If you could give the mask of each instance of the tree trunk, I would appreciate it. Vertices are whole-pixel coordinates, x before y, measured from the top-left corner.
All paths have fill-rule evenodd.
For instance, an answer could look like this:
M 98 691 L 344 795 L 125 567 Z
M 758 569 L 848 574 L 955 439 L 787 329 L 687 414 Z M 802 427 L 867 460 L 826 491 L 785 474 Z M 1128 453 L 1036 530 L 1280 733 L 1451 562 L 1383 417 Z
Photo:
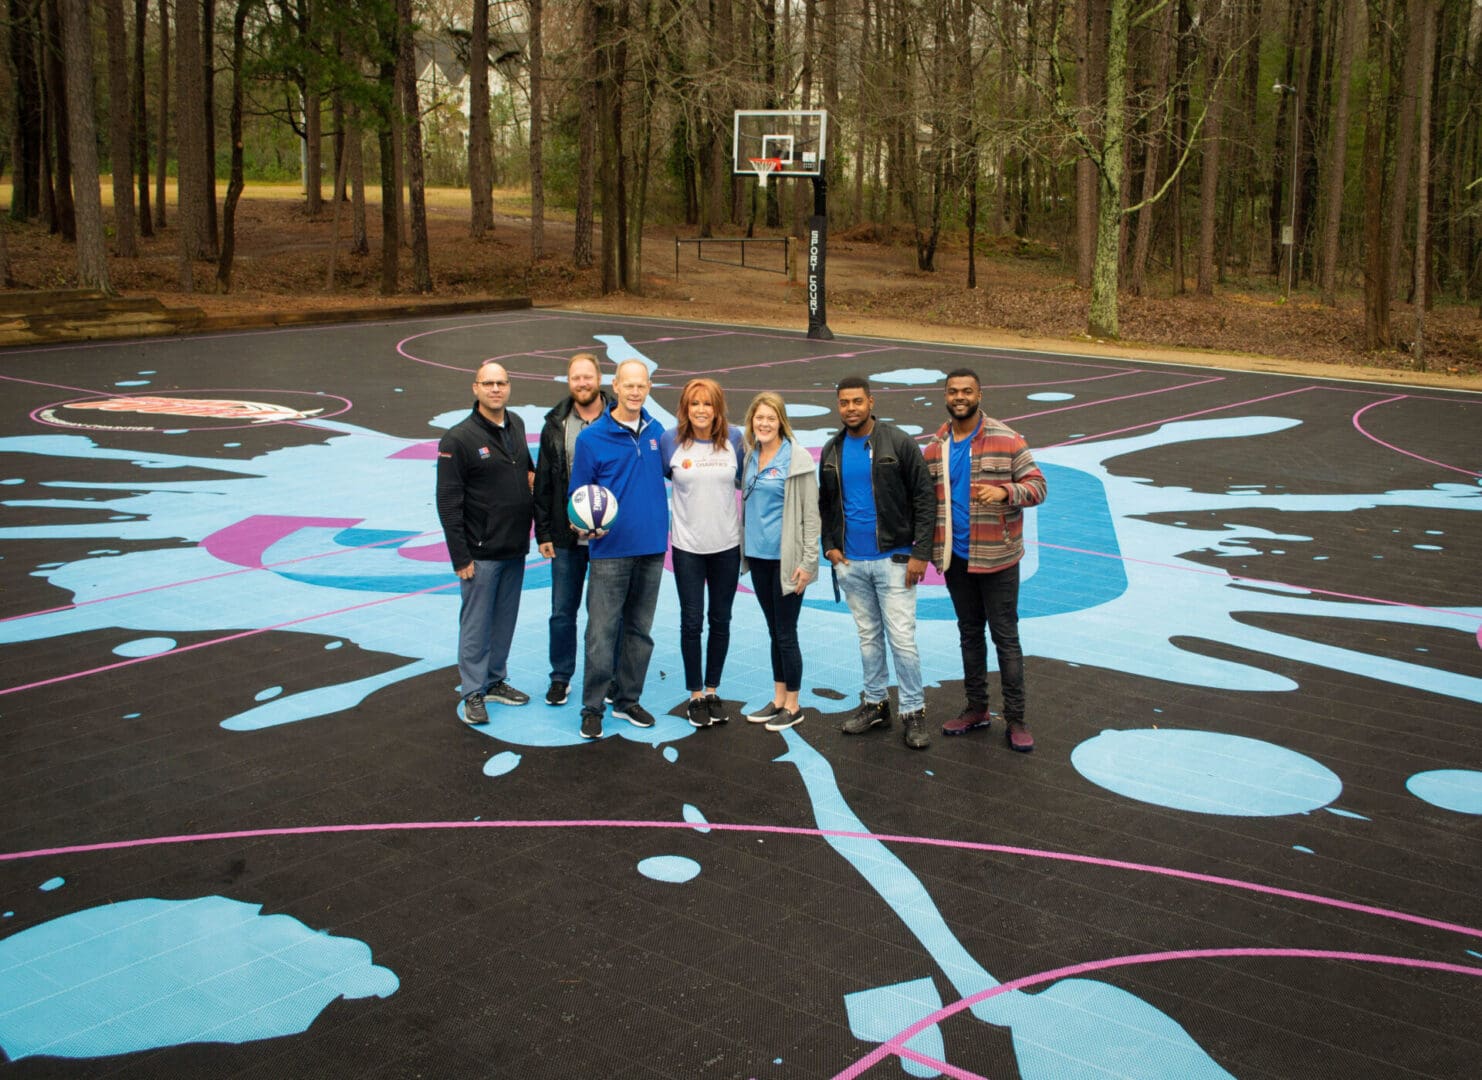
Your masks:
M 204 246 L 208 257 L 214 257 L 218 249 L 219 239 L 217 215 L 216 188 L 214 85 L 214 42 L 215 0 L 202 0 L 200 61 L 202 80 L 200 86 L 203 178 L 202 183 L 202 227 L 204 231 Z
M 378 100 L 377 133 L 380 160 L 382 247 L 380 292 L 384 295 L 394 295 L 399 287 L 400 226 L 398 173 L 395 164 L 397 152 L 396 133 L 400 126 L 399 108 L 396 103 L 397 67 L 396 23 L 393 18 L 390 40 L 384 44 L 385 54 L 380 65 L 379 74 L 382 97 Z
M 1388 87 L 1390 64 L 1390 28 L 1393 12 L 1393 0 L 1370 0 L 1368 15 L 1369 81 L 1363 156 L 1364 202 L 1364 279 L 1365 343 L 1368 350 L 1387 349 L 1393 344 L 1390 317 L 1390 265 L 1384 223 L 1387 201 L 1384 188 Z
M 1215 81 L 1225 49 L 1225 14 L 1222 7 L 1216 10 L 1205 45 L 1204 58 L 1205 86 L 1212 95 L 1206 119 L 1201 155 L 1200 200 L 1200 235 L 1196 290 L 1200 296 L 1213 296 L 1216 277 L 1216 229 L 1219 205 L 1219 186 L 1224 102 L 1227 94 L 1226 83 Z
M 210 258 L 209 235 L 205 227 L 206 203 L 205 135 L 203 125 L 201 76 L 203 68 L 198 55 L 201 39 L 198 0 L 178 0 L 176 10 L 176 81 L 179 104 L 176 111 L 177 146 L 178 229 L 181 238 L 182 280 L 186 290 L 194 289 L 193 260 Z
M 148 11 L 148 0 L 136 0 L 133 69 L 133 124 L 134 154 L 138 169 L 138 226 L 140 234 L 145 237 L 153 236 L 153 220 L 150 202 L 149 147 L 148 114 L 146 96 L 145 39 Z
M 1340 249 L 1340 239 L 1349 120 L 1350 81 L 1361 0 L 1340 0 L 1339 7 L 1338 65 L 1335 109 L 1329 130 L 1328 163 L 1323 188 L 1323 215 L 1324 227 L 1320 290 L 1321 303 L 1331 307 L 1336 307 L 1337 267 Z M 1376 71 L 1371 77 L 1380 77 Z
M 1417 0 L 1413 15 L 1422 21 L 1422 66 L 1418 92 L 1420 108 L 1418 127 L 1416 232 L 1414 266 L 1414 290 L 1415 334 L 1413 357 L 1415 370 L 1426 371 L 1425 346 L 1424 339 L 1430 263 L 1428 241 L 1431 164 L 1430 160 L 1431 146 L 1432 86 L 1434 67 L 1436 9 L 1435 0 Z
M 543 256 L 545 199 L 543 169 L 544 72 L 542 28 L 542 0 L 528 0 L 529 12 L 529 104 L 530 108 L 529 131 L 529 163 L 531 192 L 530 253 L 532 264 Z
M 169 97 L 171 62 L 170 53 L 169 0 L 159 0 L 159 23 L 160 29 L 157 161 L 156 178 L 156 196 L 154 206 L 154 227 L 163 231 L 167 224 L 166 204 L 169 133 Z
M 13 67 L 13 103 L 12 120 L 16 145 L 10 218 L 16 221 L 30 220 L 40 214 L 42 198 L 41 175 L 45 152 L 42 86 L 40 60 L 42 52 L 40 0 L 10 0 L 9 48 Z
M 63 57 L 64 51 L 63 14 L 59 0 L 44 0 L 46 47 L 46 95 L 56 162 L 53 202 L 53 218 L 49 223 L 49 232 L 59 232 L 69 243 L 78 239 L 73 196 L 73 159 L 74 141 L 71 135 L 69 91 Z M 90 118 L 88 127 L 94 127 Z M 90 90 L 87 98 L 93 99 Z
M 354 254 L 363 256 L 369 253 L 363 154 L 363 130 L 361 120 L 362 115 L 360 103 L 353 99 L 347 104 L 346 113 L 347 132 L 345 142 L 345 156 L 349 179 L 348 183 L 351 193 L 351 249 Z M 348 43 L 342 41 L 340 55 L 347 68 L 359 62 Z
M 235 242 L 235 212 L 244 187 L 243 162 L 243 65 L 245 49 L 245 23 L 249 6 L 256 0 L 237 0 L 233 23 L 231 71 L 232 77 L 232 91 L 230 111 L 231 169 L 223 213 L 221 248 L 217 271 L 217 278 L 222 293 L 229 292 L 231 287 Z
M 1417 89 L 1423 64 L 1423 27 L 1419 0 L 1413 0 L 1406 8 L 1407 42 L 1400 82 L 1395 96 L 1397 110 L 1395 143 L 1393 154 L 1394 170 L 1391 189 L 1388 194 L 1388 204 L 1393 209 L 1388 240 L 1388 263 L 1393 281 L 1400 281 L 1405 234 L 1409 218 L 1406 212 L 1409 199 L 1410 178 L 1414 160 L 1417 104 Z
M 1088 321 L 1088 333 L 1093 337 L 1114 338 L 1119 335 L 1118 295 L 1120 231 L 1123 217 L 1121 205 L 1128 40 L 1128 0 L 1110 0 L 1106 57 L 1106 96 L 1100 169 L 1097 245 Z
M 398 37 L 402 74 L 402 103 L 406 118 L 405 140 L 407 153 L 414 279 L 416 291 L 423 294 L 432 292 L 425 198 L 422 130 L 417 88 L 411 0 L 397 0 L 400 29 Z
M 1076 8 L 1076 24 L 1082 50 L 1080 61 L 1076 66 L 1076 104 L 1080 128 L 1093 143 L 1097 136 L 1093 104 L 1103 76 L 1105 31 L 1104 22 L 1095 16 L 1105 12 L 1105 0 L 1080 0 Z M 1091 288 L 1097 236 L 1097 207 L 1098 177 L 1096 163 L 1083 149 L 1077 156 L 1075 166 L 1076 188 L 1076 284 L 1082 288 Z
M 312 86 L 305 90 L 303 97 L 305 140 L 305 213 L 312 220 L 320 219 L 323 212 L 322 179 L 323 136 L 322 117 L 322 95 Z
M 1134 295 L 1142 296 L 1155 221 L 1155 195 L 1159 188 L 1163 149 L 1170 133 L 1161 121 L 1168 111 L 1156 106 L 1150 113 L 1144 139 L 1145 145 L 1139 210 L 1136 219 L 1136 232 L 1128 278 L 1129 291 Z M 1154 66 L 1149 99 L 1161 106 L 1168 93 L 1174 22 L 1178 5 L 1170 2 L 1165 8 L 1161 26 L 1154 38 Z
M 333 200 L 331 236 L 326 277 L 326 289 L 331 292 L 335 291 L 337 260 L 341 229 L 344 199 L 338 197 Z M 342 151 L 338 156 L 335 180 L 335 190 L 339 191 L 345 188 L 348 158 Z
M 130 104 L 128 39 L 126 31 L 122 0 L 104 0 L 107 47 L 107 65 L 109 96 L 110 155 L 114 204 L 113 212 L 117 255 L 127 258 L 137 257 L 133 189 L 133 118 Z
M 598 101 L 597 46 L 597 0 L 585 0 L 581 9 L 582 61 L 579 88 L 577 190 L 573 252 L 573 263 L 579 269 L 589 268 L 593 261 L 594 193 L 597 164 Z
M 470 235 L 477 240 L 493 228 L 492 165 L 488 63 L 489 40 L 488 33 L 489 0 L 473 0 L 469 50 L 468 76 L 470 85 L 469 108 L 468 171 L 470 191 Z
M 95 121 L 95 106 L 92 77 L 93 67 L 92 38 L 88 0 L 62 0 L 65 42 L 66 84 L 76 195 L 77 262 L 79 287 L 113 293 L 108 269 L 101 199 Z

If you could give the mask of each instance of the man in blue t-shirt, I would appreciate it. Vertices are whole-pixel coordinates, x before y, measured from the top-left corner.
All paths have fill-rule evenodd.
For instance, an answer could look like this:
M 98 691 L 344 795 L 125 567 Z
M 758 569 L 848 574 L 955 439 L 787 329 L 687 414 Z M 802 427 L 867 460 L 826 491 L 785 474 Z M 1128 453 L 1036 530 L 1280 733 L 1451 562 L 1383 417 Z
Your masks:
M 577 435 L 567 495 L 586 484 L 598 484 L 611 490 L 619 507 L 611 529 L 584 535 L 589 539 L 587 613 L 580 735 L 589 739 L 601 738 L 606 696 L 610 687 L 615 716 L 642 728 L 652 727 L 656 720 L 639 702 L 653 648 L 651 630 L 668 542 L 668 510 L 659 440 L 663 430 L 644 408 L 650 388 L 649 372 L 642 361 L 631 360 L 618 364 L 613 386 L 616 400 L 612 408 Z
M 837 403 L 843 427 L 824 447 L 821 455 L 819 500 L 824 554 L 833 566 L 837 591 L 841 589 L 857 625 L 865 683 L 859 707 L 840 729 L 848 735 L 891 726 L 885 644 L 888 640 L 899 689 L 899 704 L 906 746 L 920 750 L 928 746 L 921 670 L 915 635 L 915 586 L 923 579 L 930 555 L 935 517 L 935 497 L 929 473 L 916 443 L 900 429 L 873 416 L 874 401 L 867 379 L 850 375 L 837 384 Z

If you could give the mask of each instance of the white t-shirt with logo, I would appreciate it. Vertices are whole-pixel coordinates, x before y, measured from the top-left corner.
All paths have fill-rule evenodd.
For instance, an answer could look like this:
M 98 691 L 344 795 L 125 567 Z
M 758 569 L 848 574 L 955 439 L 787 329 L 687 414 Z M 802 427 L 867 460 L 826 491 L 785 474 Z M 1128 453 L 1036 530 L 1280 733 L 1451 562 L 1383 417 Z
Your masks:
M 738 546 L 740 542 L 740 516 L 735 481 L 738 463 L 734 449 L 729 440 L 719 449 L 710 442 L 677 446 L 671 458 L 671 541 L 672 547 L 695 554 L 715 554 Z

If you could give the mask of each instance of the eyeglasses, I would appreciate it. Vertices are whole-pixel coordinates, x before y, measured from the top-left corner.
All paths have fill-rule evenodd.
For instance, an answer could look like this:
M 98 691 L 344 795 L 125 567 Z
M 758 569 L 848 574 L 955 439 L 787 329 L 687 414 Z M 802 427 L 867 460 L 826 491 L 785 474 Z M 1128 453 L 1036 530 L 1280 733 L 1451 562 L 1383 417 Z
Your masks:
M 485 389 L 490 389 L 500 387 L 508 387 L 510 383 L 506 380 L 502 381 L 491 380 L 487 381 L 479 381 L 476 385 Z

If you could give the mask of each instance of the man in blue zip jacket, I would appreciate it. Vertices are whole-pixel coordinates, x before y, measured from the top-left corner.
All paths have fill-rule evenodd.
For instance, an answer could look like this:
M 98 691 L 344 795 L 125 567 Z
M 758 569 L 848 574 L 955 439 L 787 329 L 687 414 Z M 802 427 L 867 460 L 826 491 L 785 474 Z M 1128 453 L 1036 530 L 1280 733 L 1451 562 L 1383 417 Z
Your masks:
M 487 723 L 486 700 L 513 706 L 526 705 L 530 697 L 507 683 L 507 661 L 517 619 L 533 514 L 532 484 L 533 466 L 522 419 L 506 408 L 511 386 L 507 371 L 497 362 L 487 361 L 478 368 L 472 388 L 477 402 L 470 415 L 448 431 L 438 445 L 436 503 L 452 565 L 460 581 L 461 597 L 458 656 L 464 723 Z
M 604 486 L 615 495 L 619 510 L 611 529 L 590 534 L 581 726 L 582 738 L 601 738 L 606 696 L 611 685 L 614 716 L 646 729 L 656 720 L 639 702 L 653 648 L 651 630 L 668 542 L 668 511 L 659 441 L 663 430 L 644 408 L 650 389 L 649 373 L 642 361 L 628 360 L 618 366 L 614 379 L 615 405 L 576 437 L 568 494 L 589 483 Z

